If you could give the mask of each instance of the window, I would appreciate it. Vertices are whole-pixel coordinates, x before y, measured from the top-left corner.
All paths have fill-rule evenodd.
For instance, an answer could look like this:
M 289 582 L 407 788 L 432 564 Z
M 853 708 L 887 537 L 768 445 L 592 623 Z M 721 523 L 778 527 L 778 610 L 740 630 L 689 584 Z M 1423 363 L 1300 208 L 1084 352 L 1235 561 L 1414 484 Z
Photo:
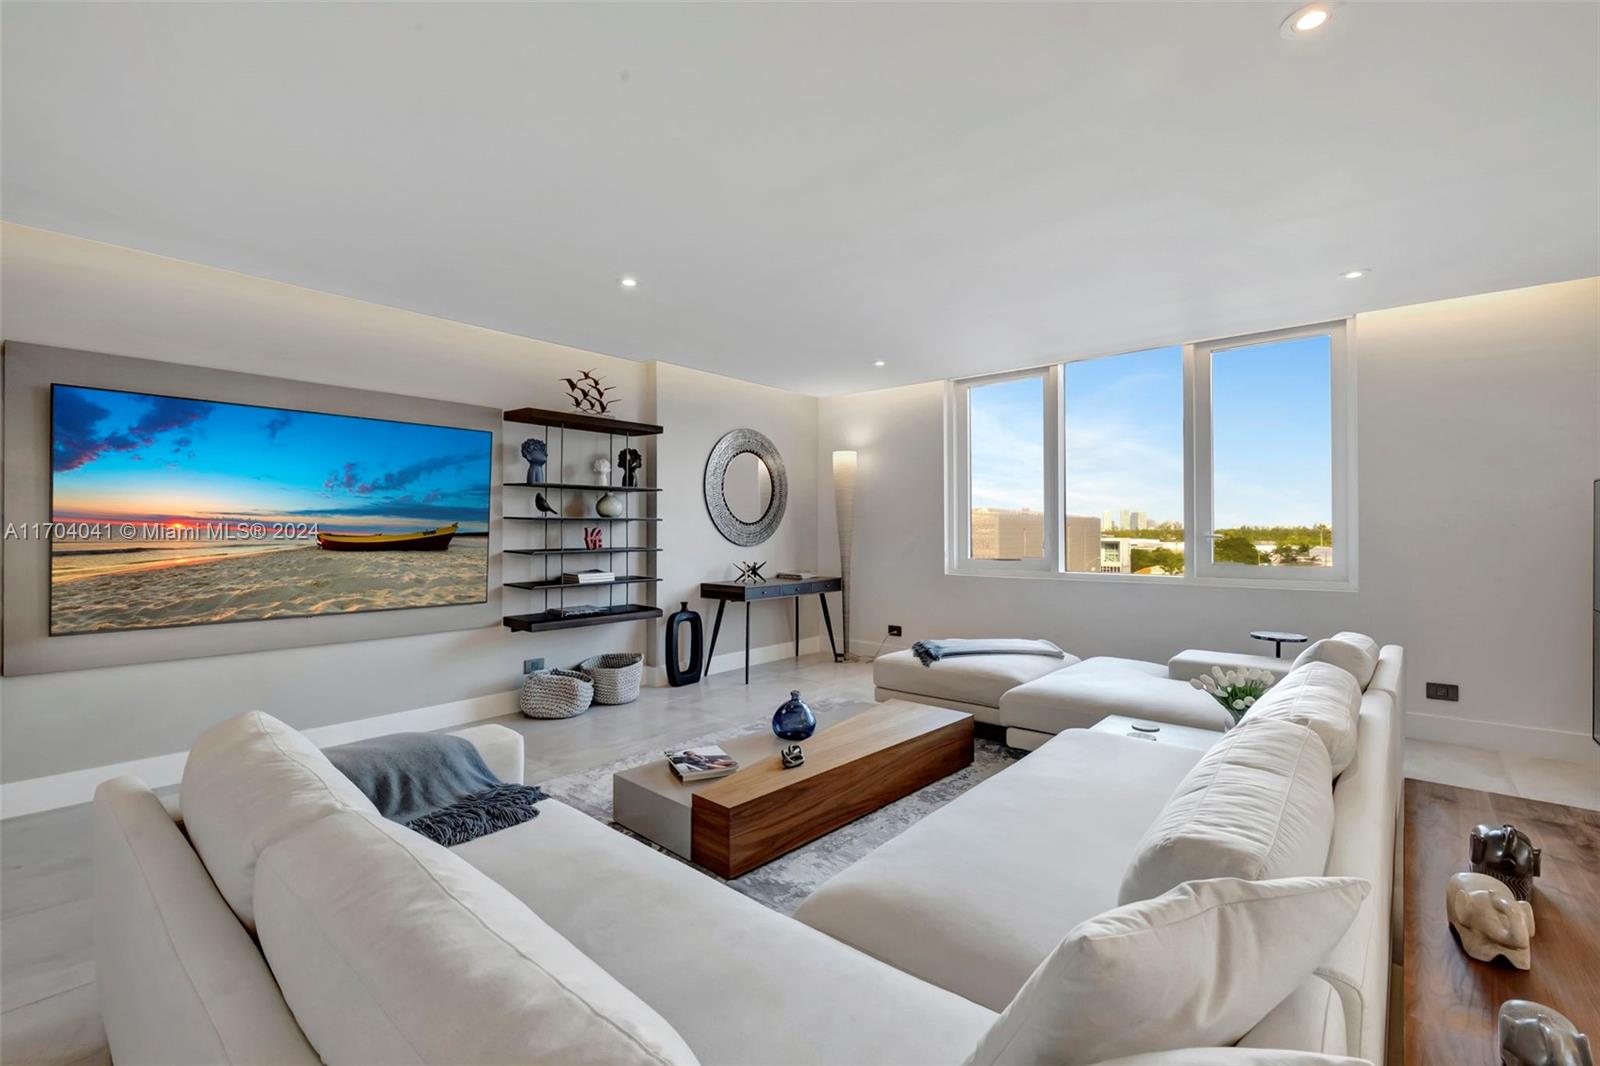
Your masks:
M 1184 451 L 1183 348 L 1173 347 L 1072 362 L 1064 365 L 1064 456 L 1063 498 L 1066 528 L 1065 571 L 1165 576 L 1184 573 Z
M 1198 573 L 1214 577 L 1316 581 L 1344 580 L 1349 571 L 1342 460 L 1347 444 L 1341 329 L 1318 327 L 1195 346 L 1197 491 Z
M 991 564 L 1040 568 L 1053 563 L 1058 524 L 1049 513 L 1046 500 L 1056 495 L 1050 488 L 1056 466 L 1048 454 L 1046 425 L 1055 421 L 1055 406 L 1050 400 L 1055 373 L 1048 371 L 994 377 L 961 383 L 957 389 L 962 465 L 965 474 L 958 488 L 958 541 L 963 562 L 981 567 Z
M 1316 587 L 1353 587 L 1355 565 L 1350 375 L 1346 362 L 1344 322 L 1321 326 L 1078 360 L 1039 369 L 951 383 L 949 570 L 954 571 L 1222 583 L 1268 582 Z

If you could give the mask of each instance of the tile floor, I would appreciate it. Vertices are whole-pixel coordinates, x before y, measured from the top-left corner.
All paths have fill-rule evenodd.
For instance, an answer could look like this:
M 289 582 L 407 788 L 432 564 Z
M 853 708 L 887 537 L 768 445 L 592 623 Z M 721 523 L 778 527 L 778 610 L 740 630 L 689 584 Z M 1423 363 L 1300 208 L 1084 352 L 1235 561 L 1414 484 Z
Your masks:
M 110 1062 L 95 996 L 90 920 L 92 877 L 89 843 L 89 807 L 85 805 L 0 822 L 0 1063 L 90 1064 Z M 647 689 L 636 704 L 600 709 L 575 719 L 550 722 L 511 717 L 499 721 L 526 736 L 527 780 L 535 782 L 766 716 L 793 688 L 814 697 L 871 698 L 870 670 L 866 664 L 834 664 L 823 656 L 756 667 L 747 688 L 736 671 L 720 674 L 698 685 L 680 689 Z M 1408 740 L 1404 757 L 1408 776 L 1600 809 L 1600 775 L 1576 764 L 1512 757 L 1450 744 Z

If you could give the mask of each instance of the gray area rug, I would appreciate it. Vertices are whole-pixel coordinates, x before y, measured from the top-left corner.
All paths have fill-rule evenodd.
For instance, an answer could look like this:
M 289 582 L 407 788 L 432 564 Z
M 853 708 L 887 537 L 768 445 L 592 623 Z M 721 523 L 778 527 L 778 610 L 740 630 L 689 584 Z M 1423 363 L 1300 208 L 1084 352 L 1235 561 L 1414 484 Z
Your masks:
M 790 915 L 820 884 L 1015 760 L 1017 756 L 998 742 L 978 739 L 972 765 L 740 877 L 724 883 L 775 911 Z M 581 772 L 545 781 L 540 785 L 547 794 L 679 861 L 686 861 L 612 822 L 612 774 L 661 758 L 660 751 L 647 751 Z M 770 728 L 765 722 L 683 740 L 680 747 L 702 746 Z M 824 710 L 830 703 L 827 699 L 811 701 L 817 710 Z M 695 866 L 704 875 L 721 881 L 715 874 Z

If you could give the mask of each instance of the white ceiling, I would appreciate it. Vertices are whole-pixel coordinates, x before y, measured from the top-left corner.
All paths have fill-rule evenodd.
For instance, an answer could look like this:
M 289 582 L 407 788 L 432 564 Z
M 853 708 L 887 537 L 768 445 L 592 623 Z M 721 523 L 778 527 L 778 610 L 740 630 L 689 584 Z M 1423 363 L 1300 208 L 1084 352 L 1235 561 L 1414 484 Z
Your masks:
M 615 355 L 662 360 L 823 395 L 1330 318 L 1356 311 L 1600 273 L 1600 8 L 1593 4 L 1346 4 L 1321 38 L 1284 41 L 1278 27 L 1293 3 L 876 6 L 4 4 L 2 215 L 15 221 Z M 1375 271 L 1357 283 L 1338 276 L 1354 265 Z

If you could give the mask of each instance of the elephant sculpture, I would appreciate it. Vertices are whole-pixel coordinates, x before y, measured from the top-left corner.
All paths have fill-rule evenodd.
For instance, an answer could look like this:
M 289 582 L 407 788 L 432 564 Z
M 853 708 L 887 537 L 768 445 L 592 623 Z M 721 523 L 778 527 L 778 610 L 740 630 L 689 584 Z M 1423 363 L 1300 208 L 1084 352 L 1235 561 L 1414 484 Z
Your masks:
M 1471 832 L 1469 854 L 1472 871 L 1494 877 L 1508 885 L 1518 900 L 1531 900 L 1533 889 L 1533 879 L 1540 875 L 1540 849 L 1536 848 L 1529 837 L 1511 824 L 1498 827 L 1479 825 Z
M 1516 968 L 1527 971 L 1531 965 L 1531 938 L 1536 930 L 1531 903 L 1516 899 L 1508 886 L 1496 879 L 1484 874 L 1462 872 L 1452 875 L 1446 886 L 1446 909 L 1449 920 L 1467 954 L 1477 960 L 1488 962 L 1502 955 Z
M 1500 1009 L 1498 1020 L 1499 1060 L 1502 1066 L 1594 1066 L 1589 1040 L 1564 1015 L 1545 1005 L 1527 1000 L 1513 999 L 1504 1003 Z

